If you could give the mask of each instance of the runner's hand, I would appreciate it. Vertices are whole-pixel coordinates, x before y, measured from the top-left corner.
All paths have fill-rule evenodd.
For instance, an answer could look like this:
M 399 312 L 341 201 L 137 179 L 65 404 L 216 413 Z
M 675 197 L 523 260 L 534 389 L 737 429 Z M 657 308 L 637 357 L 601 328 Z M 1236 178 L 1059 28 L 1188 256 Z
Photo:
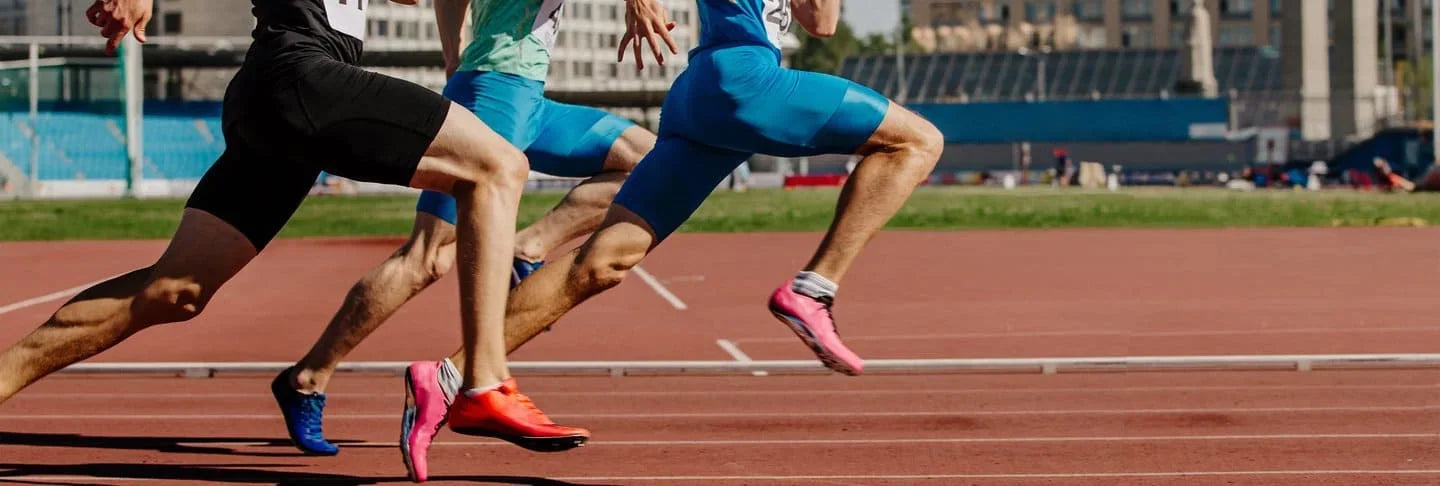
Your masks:
M 96 0 L 86 12 L 87 19 L 94 25 L 101 27 L 101 35 L 109 40 L 106 45 L 106 55 L 113 55 L 116 49 L 127 34 L 133 32 L 137 41 L 143 43 L 147 41 L 146 28 L 152 16 L 153 0 Z
M 665 62 L 664 55 L 659 46 L 656 36 L 663 40 L 672 54 L 678 55 L 678 48 L 668 32 L 676 26 L 669 19 L 665 8 L 656 0 L 626 0 L 626 22 L 627 30 L 619 45 L 617 62 L 623 62 L 626 50 L 633 43 L 634 56 L 637 69 L 643 69 L 644 65 L 642 55 L 641 40 L 647 41 L 658 65 L 664 66 Z

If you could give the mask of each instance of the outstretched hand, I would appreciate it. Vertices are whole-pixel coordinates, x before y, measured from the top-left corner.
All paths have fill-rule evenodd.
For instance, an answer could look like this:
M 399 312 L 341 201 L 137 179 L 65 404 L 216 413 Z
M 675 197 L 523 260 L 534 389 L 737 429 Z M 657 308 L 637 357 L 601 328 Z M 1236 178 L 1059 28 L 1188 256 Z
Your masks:
M 672 54 L 678 55 L 678 49 L 669 32 L 675 28 L 675 23 L 670 20 L 664 7 L 656 0 L 626 0 L 626 24 L 627 30 L 619 45 L 617 62 L 623 62 L 626 50 L 633 45 L 634 57 L 638 69 L 643 69 L 644 65 L 642 54 L 641 40 L 647 41 L 658 65 L 664 66 L 665 58 L 659 45 L 662 40 Z
M 107 38 L 106 51 L 107 55 L 112 55 L 128 33 L 133 32 L 137 41 L 144 44 L 147 40 L 146 29 L 153 14 L 153 0 L 96 0 L 86 11 L 86 18 L 91 24 L 101 28 L 101 35 Z

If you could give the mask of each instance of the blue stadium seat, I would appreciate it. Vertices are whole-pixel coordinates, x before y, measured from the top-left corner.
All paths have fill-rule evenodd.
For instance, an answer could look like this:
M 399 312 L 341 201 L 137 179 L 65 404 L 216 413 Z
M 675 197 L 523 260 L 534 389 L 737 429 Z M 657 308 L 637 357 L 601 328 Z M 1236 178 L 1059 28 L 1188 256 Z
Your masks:
M 34 141 L 27 135 L 32 129 L 39 139 L 39 175 L 42 180 L 110 180 L 127 178 L 129 168 L 124 139 L 124 119 L 112 114 L 73 112 L 45 112 L 32 120 L 28 113 L 0 113 L 0 153 L 22 171 L 28 171 Z M 154 179 L 199 179 L 225 148 L 219 116 L 202 106 L 193 113 L 172 109 L 146 116 L 142 123 L 144 150 L 143 177 Z
M 1130 49 L 1058 51 L 1046 54 L 1045 87 L 1047 99 L 1124 98 L 1154 98 L 1173 88 L 1180 75 L 1182 57 L 1179 49 Z M 907 99 L 912 102 L 1015 101 L 1030 99 L 1038 88 L 1039 58 L 1001 51 L 946 52 L 905 56 Z M 1240 93 L 1273 92 L 1281 90 L 1280 61 L 1273 49 L 1262 47 L 1224 47 L 1215 49 L 1215 74 L 1222 94 L 1233 90 Z M 873 88 L 891 97 L 897 95 L 899 78 L 894 55 L 848 57 L 842 64 L 840 75 Z

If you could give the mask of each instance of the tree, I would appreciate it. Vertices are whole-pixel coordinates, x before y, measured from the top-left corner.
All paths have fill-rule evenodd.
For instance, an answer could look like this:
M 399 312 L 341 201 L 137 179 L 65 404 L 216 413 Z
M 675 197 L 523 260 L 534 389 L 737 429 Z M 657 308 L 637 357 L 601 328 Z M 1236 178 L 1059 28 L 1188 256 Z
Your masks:
M 838 23 L 835 35 L 829 38 L 818 38 L 811 35 L 802 28 L 793 30 L 800 42 L 800 47 L 789 58 L 791 67 L 803 70 L 827 73 L 838 73 L 843 59 L 848 56 L 859 51 L 861 44 L 855 37 L 852 29 L 843 20 Z
M 844 59 L 849 56 L 872 55 L 895 55 L 894 33 L 872 33 L 861 39 L 856 37 L 853 29 L 842 19 L 838 25 L 835 35 L 830 38 L 816 38 L 801 28 L 793 29 L 801 44 L 800 48 L 789 56 L 790 66 L 797 69 L 828 73 L 838 73 Z M 914 39 L 907 19 L 902 25 L 907 38 L 906 52 L 912 54 L 925 51 Z

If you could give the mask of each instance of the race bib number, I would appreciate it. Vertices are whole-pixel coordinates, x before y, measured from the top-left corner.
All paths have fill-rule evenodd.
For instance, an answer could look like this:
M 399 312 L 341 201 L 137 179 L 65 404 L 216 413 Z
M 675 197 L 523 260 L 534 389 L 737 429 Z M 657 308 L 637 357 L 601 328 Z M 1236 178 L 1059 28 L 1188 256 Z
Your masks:
M 781 48 L 782 36 L 789 31 L 792 21 L 792 16 L 789 0 L 764 0 L 763 9 L 767 35 L 771 43 L 777 48 Z
M 563 8 L 564 0 L 543 0 L 540 13 L 536 17 L 531 31 L 547 50 L 553 49 L 558 34 Z
M 368 0 L 324 0 L 325 7 L 330 27 L 337 31 L 363 41 L 365 37 L 366 27 L 366 12 Z

